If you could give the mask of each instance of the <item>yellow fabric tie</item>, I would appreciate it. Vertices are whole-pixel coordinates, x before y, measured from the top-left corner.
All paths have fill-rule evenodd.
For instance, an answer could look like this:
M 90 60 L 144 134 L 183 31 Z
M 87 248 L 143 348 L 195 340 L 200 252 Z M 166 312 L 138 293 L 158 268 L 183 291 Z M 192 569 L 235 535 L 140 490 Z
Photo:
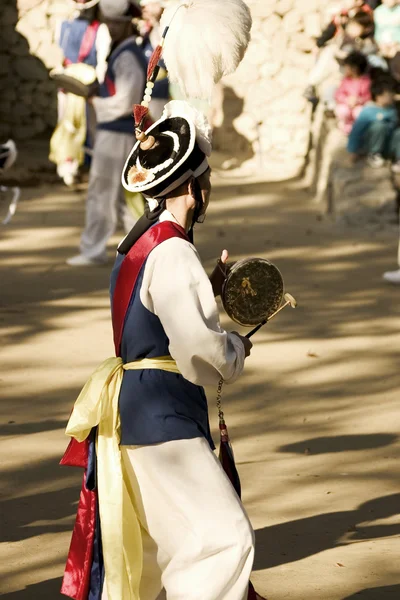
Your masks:
M 171 356 L 140 360 L 124 364 L 121 358 L 108 358 L 94 372 L 85 385 L 76 401 L 66 429 L 66 434 L 80 442 L 85 441 L 93 427 L 98 426 L 97 441 L 97 479 L 107 591 L 109 600 L 139 600 L 139 590 L 142 571 L 143 554 L 140 524 L 134 506 L 134 500 L 130 495 L 121 459 L 120 446 L 120 426 L 118 403 L 124 370 L 159 369 L 174 373 L 180 373 L 176 363 Z
M 50 151 L 49 160 L 58 165 L 70 160 L 77 160 L 79 165 L 83 164 L 84 158 L 84 146 L 87 133 L 86 104 L 86 99 L 71 93 L 66 94 L 64 111 L 60 120 L 57 124 L 50 141 Z M 96 72 L 94 68 L 83 63 L 68 65 L 62 72 L 73 77 L 82 83 L 88 85 L 94 82 L 96 78 Z

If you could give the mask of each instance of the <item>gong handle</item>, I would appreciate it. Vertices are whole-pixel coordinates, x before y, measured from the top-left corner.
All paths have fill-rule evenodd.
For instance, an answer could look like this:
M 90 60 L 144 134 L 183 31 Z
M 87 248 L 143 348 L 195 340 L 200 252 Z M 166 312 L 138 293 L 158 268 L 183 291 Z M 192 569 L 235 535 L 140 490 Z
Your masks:
M 276 311 L 267 319 L 266 319 L 247 334 L 245 337 L 250 338 L 272 319 L 289 305 L 293 308 L 297 308 L 297 301 L 291 294 L 287 293 L 283 296 L 286 302 Z
M 245 337 L 249 339 L 256 333 L 265 325 L 266 325 L 268 321 L 266 320 L 265 320 L 257 326 L 246 335 Z

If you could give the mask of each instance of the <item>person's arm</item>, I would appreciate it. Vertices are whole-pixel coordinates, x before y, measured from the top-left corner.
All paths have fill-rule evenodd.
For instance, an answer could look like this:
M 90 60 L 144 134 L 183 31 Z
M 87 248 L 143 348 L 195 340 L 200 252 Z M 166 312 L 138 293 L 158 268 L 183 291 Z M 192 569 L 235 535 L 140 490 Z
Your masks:
M 363 106 L 368 102 L 371 100 L 371 80 L 366 77 L 362 79 L 358 96 L 357 100 L 358 105 Z
M 347 151 L 351 154 L 358 154 L 362 148 L 363 142 L 363 138 L 364 134 L 371 122 L 369 111 L 364 108 L 355 122 L 352 129 L 348 139 Z
M 94 97 L 92 101 L 96 114 L 97 122 L 101 123 L 113 121 L 117 119 L 131 114 L 133 104 L 140 104 L 142 97 L 142 92 L 145 82 L 145 75 L 136 58 L 130 51 L 124 51 L 117 59 L 114 66 L 115 74 L 115 94 L 107 98 Z
M 169 340 L 169 350 L 172 357 L 176 360 L 179 370 L 186 379 L 198 385 L 217 384 L 221 376 L 227 384 L 235 381 L 242 372 L 245 358 L 245 347 L 239 336 L 225 331 L 220 326 L 218 311 L 210 281 L 201 263 L 195 248 L 187 241 L 177 238 L 173 238 L 159 245 L 150 255 L 146 264 L 140 295 L 143 305 L 159 318 Z
M 386 120 L 394 127 L 392 128 L 396 128 L 399 122 L 398 113 L 396 108 L 394 106 L 388 113 L 388 114 L 385 120 Z
M 347 104 L 349 96 L 348 90 L 347 83 L 345 79 L 343 79 L 340 85 L 335 94 L 335 97 L 336 103 L 341 104 Z
M 107 59 L 110 51 L 111 45 L 111 39 L 107 25 L 103 22 L 99 27 L 97 32 L 96 41 L 96 50 L 97 58 L 96 73 L 97 79 L 99 83 L 103 83 L 107 69 Z
M 331 21 L 328 26 L 324 29 L 320 36 L 316 39 L 316 44 L 318 48 L 322 48 L 323 47 L 335 36 L 337 31 L 337 27 L 334 21 Z

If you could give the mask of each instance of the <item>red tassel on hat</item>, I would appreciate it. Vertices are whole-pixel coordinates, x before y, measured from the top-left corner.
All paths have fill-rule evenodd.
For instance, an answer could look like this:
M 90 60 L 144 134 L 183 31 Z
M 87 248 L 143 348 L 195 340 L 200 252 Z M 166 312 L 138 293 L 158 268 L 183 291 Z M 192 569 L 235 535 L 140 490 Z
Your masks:
M 148 64 L 147 75 L 147 79 L 150 80 L 156 66 L 157 66 L 162 54 L 163 49 L 162 45 L 158 45 L 153 52 L 151 56 Z
M 134 105 L 133 109 L 135 124 L 137 127 L 141 124 L 143 120 L 147 115 L 149 111 L 148 107 L 141 105 L 137 104 L 135 105 Z

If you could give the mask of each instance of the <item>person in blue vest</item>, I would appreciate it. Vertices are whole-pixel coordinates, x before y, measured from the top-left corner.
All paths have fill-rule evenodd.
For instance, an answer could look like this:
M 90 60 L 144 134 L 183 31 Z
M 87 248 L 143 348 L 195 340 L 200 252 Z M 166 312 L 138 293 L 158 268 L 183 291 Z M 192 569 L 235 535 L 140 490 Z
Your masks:
M 111 39 L 107 25 L 100 21 L 99 0 L 76 0 L 74 3 L 77 9 L 77 14 L 71 19 L 62 21 L 56 32 L 56 37 L 62 52 L 62 66 L 67 68 L 71 65 L 83 63 L 93 68 L 93 77 L 102 84 L 107 67 L 107 59 L 110 49 Z M 61 152 L 61 157 L 52 159 L 57 163 L 57 172 L 67 185 L 72 185 L 76 180 L 80 166 L 80 162 L 75 155 L 65 156 Z M 87 129 L 84 147 L 86 151 L 86 159 L 88 162 L 93 147 L 95 134 L 95 120 L 93 116 L 93 110 L 87 107 L 85 120 Z M 58 123 L 62 122 L 63 118 L 68 118 L 68 104 L 70 97 L 61 89 L 58 93 Z
M 147 63 L 143 53 L 136 40 L 137 36 L 132 20 L 140 15 L 140 8 L 131 0 L 100 0 L 100 7 L 111 36 L 112 42 L 105 78 L 98 95 L 89 99 L 96 113 L 97 129 L 89 180 L 89 185 L 86 204 L 86 219 L 80 245 L 80 253 L 66 261 L 71 266 L 103 265 L 107 260 L 106 248 L 108 240 L 113 235 L 120 217 L 127 233 L 134 224 L 134 219 L 126 203 L 120 177 L 121 171 L 128 153 L 134 142 L 134 120 L 132 114 L 132 106 L 141 100 L 145 86 Z

